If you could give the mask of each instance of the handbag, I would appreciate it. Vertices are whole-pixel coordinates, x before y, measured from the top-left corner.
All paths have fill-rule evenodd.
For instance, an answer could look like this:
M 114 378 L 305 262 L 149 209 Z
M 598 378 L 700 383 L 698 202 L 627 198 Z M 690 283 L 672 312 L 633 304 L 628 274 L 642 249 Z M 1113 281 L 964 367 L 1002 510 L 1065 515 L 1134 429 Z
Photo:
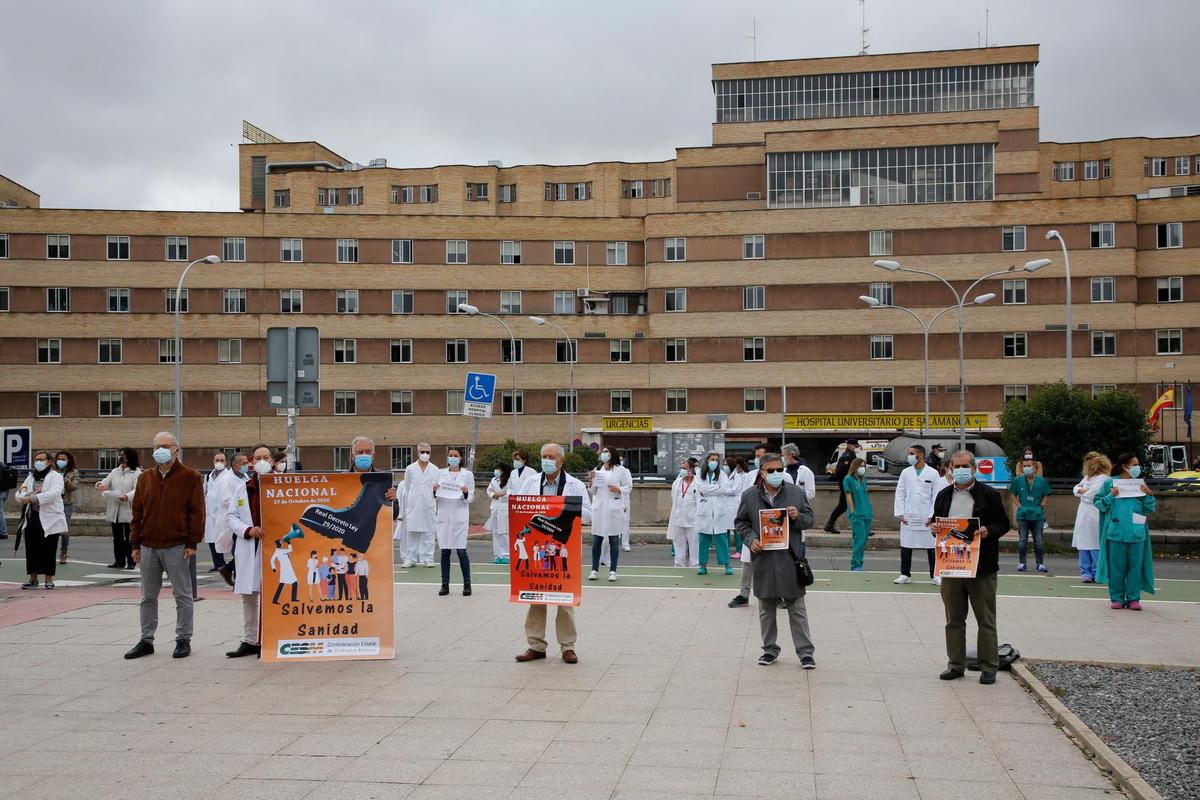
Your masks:
M 805 557 L 795 559 L 795 564 L 798 581 L 801 587 L 807 588 L 815 582 L 815 578 L 808 561 Z

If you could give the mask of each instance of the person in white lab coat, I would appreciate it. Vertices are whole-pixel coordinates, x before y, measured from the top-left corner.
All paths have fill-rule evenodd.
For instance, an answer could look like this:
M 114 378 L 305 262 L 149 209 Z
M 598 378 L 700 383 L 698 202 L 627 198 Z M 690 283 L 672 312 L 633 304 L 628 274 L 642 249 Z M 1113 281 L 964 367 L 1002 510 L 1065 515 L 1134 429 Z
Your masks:
M 451 447 L 447 452 L 447 467 L 439 470 L 432 488 L 437 499 L 437 543 L 440 550 L 441 575 L 442 581 L 438 595 L 449 595 L 450 562 L 452 550 L 456 551 L 463 581 L 463 596 L 472 595 L 469 557 L 466 549 L 470 507 L 474 494 L 474 475 L 461 467 L 462 451 Z
M 407 487 L 402 480 L 396 487 L 396 500 L 393 506 L 393 541 L 398 542 L 401 549 L 401 561 L 404 561 L 404 551 L 407 546 L 407 529 L 405 523 L 406 495 Z
M 727 476 L 721 469 L 721 457 L 719 453 L 709 452 L 701 463 L 697 487 L 698 501 L 696 520 L 699 542 L 699 563 L 698 574 L 706 575 L 710 549 L 715 548 L 717 565 L 723 567 L 726 575 L 733 575 L 730 558 L 728 534 L 719 524 L 726 498 L 734 491 Z
M 137 451 L 126 446 L 119 451 L 118 466 L 96 485 L 96 491 L 105 497 L 107 503 L 105 516 L 111 527 L 114 557 L 114 562 L 107 566 L 111 569 L 134 569 L 130 545 L 130 526 L 132 515 L 132 501 L 141 471 Z
M 273 471 L 273 456 L 271 448 L 260 444 L 252 450 L 253 473 L 249 480 L 231 480 L 225 498 L 224 529 L 218 538 L 217 550 L 232 555 L 235 576 L 232 593 L 242 595 L 243 621 L 243 637 L 237 648 L 226 653 L 227 657 L 234 658 L 260 654 L 259 622 L 262 579 L 259 554 L 265 532 L 262 527 L 259 498 L 259 477 Z
M 610 563 L 609 582 L 617 580 L 617 568 L 623 540 L 628 538 L 627 510 L 632 490 L 632 476 L 620 462 L 620 453 L 613 447 L 604 447 L 599 454 L 600 465 L 591 473 L 592 563 L 592 568 L 587 580 L 597 580 L 601 563 Z
M 1073 494 L 1080 499 L 1073 531 L 1072 544 L 1078 551 L 1078 559 L 1082 583 L 1094 583 L 1098 564 L 1100 544 L 1100 514 L 1094 504 L 1095 496 L 1104 484 L 1112 469 L 1111 461 L 1103 454 L 1093 451 L 1086 454 L 1083 461 L 1082 480 L 1074 487 Z
M 722 471 L 728 476 L 732 491 L 729 495 L 723 498 L 720 519 L 720 524 L 729 532 L 731 556 L 732 560 L 739 560 L 742 556 L 741 550 L 742 546 L 734 525 L 734 521 L 741 495 L 753 480 L 753 475 L 749 474 L 748 462 L 743 458 L 729 455 L 723 460 Z
M 794 483 L 802 487 L 811 506 L 816 493 L 816 486 L 815 475 L 800 455 L 799 447 L 793 443 L 786 443 L 781 449 L 781 454 L 784 459 L 788 477 Z
M 912 554 L 914 549 L 926 550 L 930 581 L 939 586 L 942 580 L 934 575 L 935 563 L 935 538 L 931 530 L 934 501 L 937 495 L 947 484 L 936 469 L 925 462 L 926 452 L 922 445 L 914 444 L 908 449 L 907 456 L 908 466 L 902 471 L 898 479 L 894 500 L 894 515 L 900 521 L 901 573 L 893 582 L 902 585 L 911 583 Z
M 751 592 L 753 575 L 752 556 L 749 546 L 743 543 L 739 533 L 735 540 L 737 551 L 733 556 L 741 559 L 741 574 L 739 594 L 729 601 L 728 607 L 735 608 L 747 606 Z M 746 459 L 739 457 L 734 460 L 732 475 L 736 486 L 735 494 L 731 497 L 732 513 L 735 518 L 743 493 L 755 486 L 760 471 L 751 469 Z
M 517 449 L 512 454 L 512 471 L 508 479 L 508 495 L 537 495 L 539 491 L 539 485 L 541 474 L 537 469 L 529 465 L 529 455 L 524 449 Z
M 225 565 L 224 556 L 216 550 L 215 544 L 224 524 L 224 496 L 226 479 L 232 474 L 227 467 L 227 459 L 224 452 L 218 451 L 213 454 L 213 468 L 204 478 L 204 489 L 206 505 L 206 519 L 204 541 L 209 547 L 213 565 L 208 572 L 219 572 Z
M 55 589 L 56 557 L 59 536 L 68 530 L 63 504 L 64 480 L 62 474 L 54 470 L 50 455 L 46 450 L 33 453 L 32 469 L 15 494 L 22 513 L 18 533 L 24 536 L 26 551 L 26 570 L 30 577 L 28 582 L 20 586 L 24 589 L 38 588 L 38 575 L 44 576 L 45 589 Z
M 678 474 L 672 486 L 671 495 L 671 510 L 666 535 L 668 539 L 672 541 L 674 549 L 674 566 L 695 568 L 699 567 L 698 554 L 698 541 L 696 525 L 699 496 L 695 473 L 697 465 L 697 459 L 690 457 L 681 462 Z
M 489 517 L 484 527 L 491 533 L 495 564 L 509 564 L 508 549 L 509 528 L 508 523 L 508 504 L 509 482 L 511 478 L 512 470 L 503 466 L 494 468 L 492 478 L 487 488 L 487 493 L 490 500 L 489 507 Z
M 434 567 L 434 532 L 437 526 L 436 509 L 433 486 L 437 479 L 439 468 L 430 461 L 431 447 L 428 443 L 423 442 L 417 445 L 418 454 L 417 459 L 405 469 L 404 482 L 406 488 L 404 516 L 407 538 L 401 549 L 401 567 L 409 568 L 419 563 L 426 567 Z

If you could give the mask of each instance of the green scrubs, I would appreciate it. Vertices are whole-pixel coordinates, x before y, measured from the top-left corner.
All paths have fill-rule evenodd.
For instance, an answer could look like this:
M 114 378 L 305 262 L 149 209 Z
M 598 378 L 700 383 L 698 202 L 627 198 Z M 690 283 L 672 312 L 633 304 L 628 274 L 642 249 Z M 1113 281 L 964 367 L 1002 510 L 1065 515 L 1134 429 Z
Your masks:
M 873 517 L 873 511 L 869 498 L 866 478 L 848 474 L 843 480 L 842 488 L 853 504 L 853 511 L 849 513 L 852 530 L 852 543 L 851 566 L 852 571 L 862 570 L 864 560 L 864 555 Z
M 1133 496 L 1112 495 L 1113 479 L 1105 481 L 1095 498 L 1095 506 L 1101 515 L 1100 530 L 1100 554 L 1097 576 L 1098 581 L 1107 583 L 1111 601 L 1124 604 L 1139 600 L 1143 591 L 1154 593 L 1152 550 L 1147 523 L 1134 521 L 1133 514 L 1145 516 L 1156 511 L 1156 499 L 1151 495 Z

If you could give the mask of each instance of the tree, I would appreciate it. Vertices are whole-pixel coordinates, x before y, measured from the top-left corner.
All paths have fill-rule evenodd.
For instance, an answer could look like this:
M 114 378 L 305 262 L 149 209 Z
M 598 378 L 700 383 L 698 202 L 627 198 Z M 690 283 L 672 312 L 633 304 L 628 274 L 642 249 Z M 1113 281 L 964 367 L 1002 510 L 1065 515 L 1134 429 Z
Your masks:
M 1078 475 L 1083 456 L 1092 449 L 1114 458 L 1121 453 L 1134 452 L 1144 459 L 1151 436 L 1145 413 L 1136 394 L 1132 391 L 1120 390 L 1105 392 L 1093 398 L 1085 391 L 1059 383 L 1037 387 L 1027 401 L 1012 400 L 1006 404 L 1001 415 L 1002 443 L 1011 468 L 1017 465 L 1025 448 L 1030 448 L 1048 477 L 1074 477 Z
M 523 449 L 530 454 L 530 466 L 540 471 L 540 451 L 545 442 L 541 441 L 518 444 L 509 438 L 500 444 L 487 449 L 478 455 L 476 471 L 483 474 L 489 474 L 497 467 L 504 465 L 511 465 L 512 453 L 518 449 Z M 587 473 L 598 464 L 598 453 L 589 447 L 581 445 L 565 452 L 564 467 L 568 473 L 579 475 Z

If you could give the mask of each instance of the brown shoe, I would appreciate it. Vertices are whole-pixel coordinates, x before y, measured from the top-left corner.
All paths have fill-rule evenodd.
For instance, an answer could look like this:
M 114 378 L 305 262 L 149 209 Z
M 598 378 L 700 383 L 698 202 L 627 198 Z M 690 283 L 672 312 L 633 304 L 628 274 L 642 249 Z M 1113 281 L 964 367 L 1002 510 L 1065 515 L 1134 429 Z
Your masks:
M 547 654 L 543 651 L 537 651 L 531 648 L 523 653 L 515 657 L 515 660 L 522 663 L 540 659 L 545 659 Z
M 574 650 L 565 650 L 562 654 L 562 660 L 568 664 L 575 664 L 578 662 L 578 658 Z

